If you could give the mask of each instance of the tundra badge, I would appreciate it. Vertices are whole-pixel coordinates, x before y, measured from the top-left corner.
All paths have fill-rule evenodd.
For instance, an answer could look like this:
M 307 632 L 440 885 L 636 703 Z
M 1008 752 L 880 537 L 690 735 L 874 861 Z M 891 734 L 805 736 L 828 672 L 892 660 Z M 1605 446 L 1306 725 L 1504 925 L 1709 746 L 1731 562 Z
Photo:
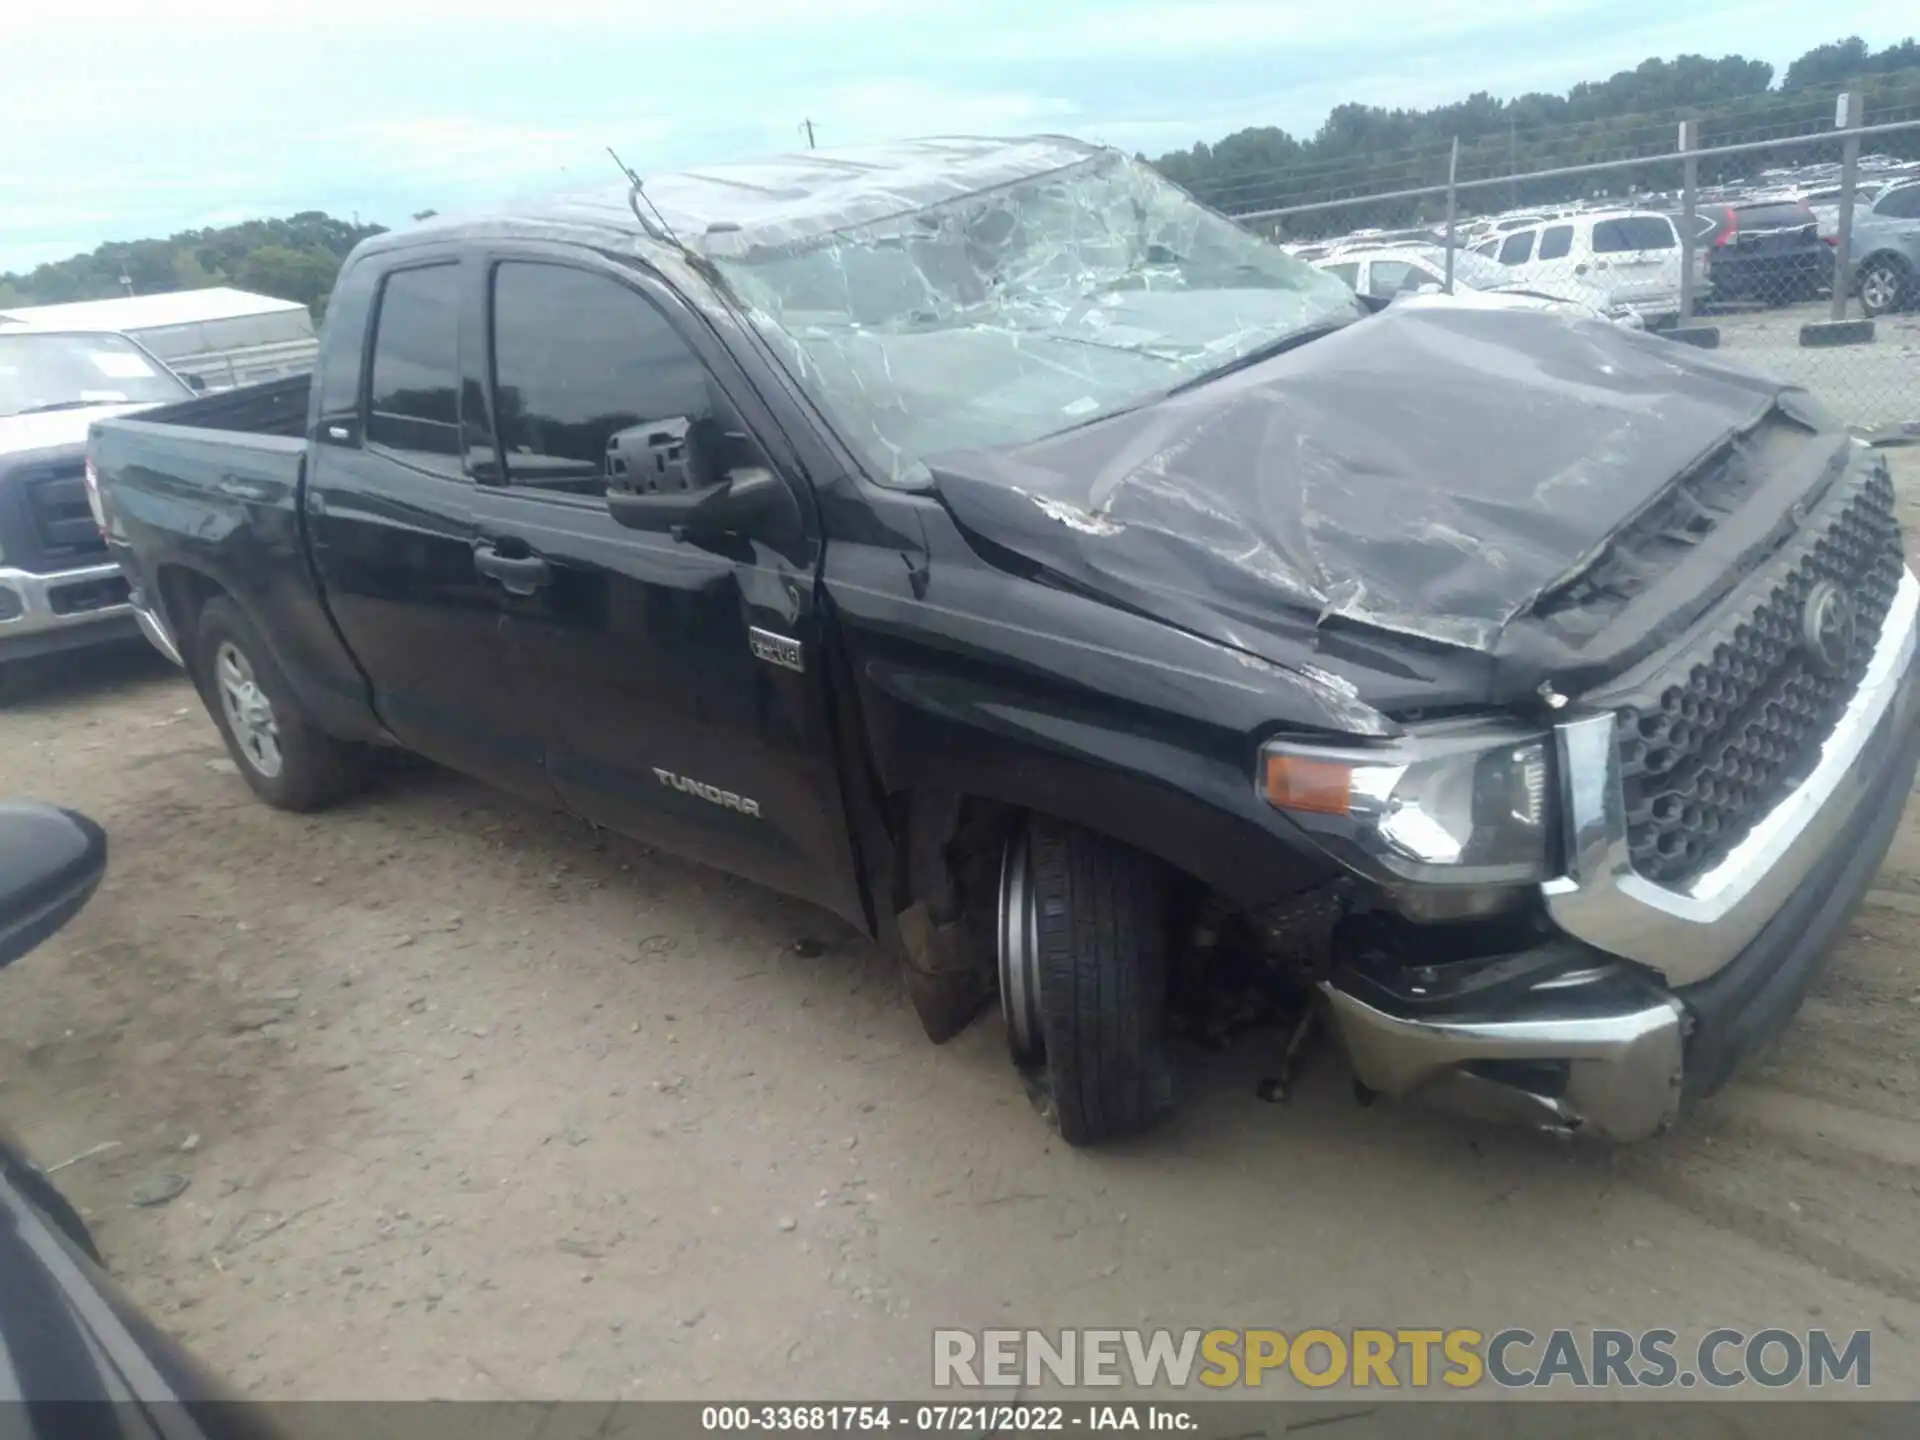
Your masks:
M 748 634 L 751 653 L 759 660 L 798 672 L 804 672 L 803 646 L 799 640 L 758 627 L 750 627 Z
M 660 767 L 654 767 L 653 772 L 661 784 L 754 819 L 762 819 L 758 801 L 675 773 Z

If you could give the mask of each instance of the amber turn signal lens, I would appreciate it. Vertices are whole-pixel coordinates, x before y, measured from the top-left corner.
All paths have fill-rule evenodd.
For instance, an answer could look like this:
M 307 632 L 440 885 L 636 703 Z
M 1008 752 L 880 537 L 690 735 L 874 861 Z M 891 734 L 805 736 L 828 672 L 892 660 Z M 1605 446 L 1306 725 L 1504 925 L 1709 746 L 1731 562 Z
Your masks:
M 1269 753 L 1265 758 L 1265 790 L 1269 802 L 1281 809 L 1336 815 L 1348 815 L 1352 769 L 1349 765 L 1293 755 Z

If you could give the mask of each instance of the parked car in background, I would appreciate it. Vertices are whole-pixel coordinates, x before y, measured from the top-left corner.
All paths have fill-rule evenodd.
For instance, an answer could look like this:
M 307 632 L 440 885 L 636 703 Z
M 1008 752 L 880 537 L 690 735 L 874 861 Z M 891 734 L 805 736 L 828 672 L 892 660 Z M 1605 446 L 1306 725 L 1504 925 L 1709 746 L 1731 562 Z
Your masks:
M 198 378 L 213 392 L 309 372 L 317 349 L 311 312 L 304 303 L 218 286 L 34 306 L 7 306 L 0 316 L 47 329 L 106 331 L 127 335 L 182 376 Z
M 1536 285 L 1579 280 L 1605 293 L 1608 305 L 1632 305 L 1649 327 L 1669 325 L 1678 319 L 1681 297 L 1681 250 L 1678 233 L 1670 217 L 1653 211 L 1613 210 L 1570 215 L 1516 228 L 1474 246 L 1475 253 L 1486 254 L 1507 268 L 1514 280 Z M 1696 279 L 1704 283 L 1705 264 L 1696 258 Z
M 1462 248 L 1454 253 L 1454 296 L 1499 296 L 1514 308 L 1533 308 L 1611 321 L 1633 328 L 1643 328 L 1644 321 L 1632 306 L 1614 303 L 1605 292 L 1572 278 L 1533 283 L 1514 279 L 1505 266 Z M 1378 300 L 1423 293 L 1443 293 L 1446 288 L 1446 257 L 1443 247 L 1400 247 L 1338 250 L 1311 263 L 1341 279 L 1358 293 Z
M 1833 282 L 1833 248 L 1821 238 L 1818 217 L 1805 203 L 1788 199 L 1757 199 L 1709 206 L 1696 211 L 1696 244 L 1705 255 L 1706 275 L 1713 301 L 1756 301 L 1772 306 L 1814 299 Z M 1684 223 L 1684 215 L 1671 217 L 1676 227 Z
M 92 420 L 191 397 L 195 389 L 134 341 L 114 332 L 44 329 L 30 323 L 0 327 L 0 664 L 132 636 L 138 633 L 125 579 L 109 554 L 90 511 L 84 482 L 86 433 Z
M 1814 215 L 1822 239 L 1830 243 L 1837 241 L 1839 232 L 1840 204 L 1842 189 L 1838 186 L 1829 186 L 1803 194 L 1802 201 Z M 1863 180 L 1856 183 L 1854 194 L 1856 218 L 1893 181 L 1887 180 Z
M 1920 304 L 1920 179 L 1889 186 L 1879 193 L 1870 207 L 1855 212 L 1852 252 L 1854 256 L 1854 284 L 1863 312 L 1870 317 Z
M 1007 1048 L 1067 1141 L 1084 1145 L 1141 1129 L 1175 1099 L 1174 1009 L 1220 944 L 1298 1004 L 1326 1002 L 1365 1094 L 1431 1095 L 1538 1125 L 1628 1140 L 1658 1131 L 1792 1014 L 1885 856 L 1920 761 L 1920 586 L 1906 569 L 1889 468 L 1795 386 L 1615 327 L 1448 303 L 1367 303 L 1116 151 L 1041 137 L 925 142 L 727 165 L 625 185 L 363 241 L 339 274 L 314 378 L 97 422 L 91 436 L 107 533 L 252 789 L 270 805 L 315 810 L 364 782 L 370 745 L 401 745 L 591 821 L 805 897 L 887 945 L 933 1039 L 953 1036 L 998 992 Z M 1589 234 L 1598 259 L 1673 250 L 1671 225 L 1658 217 Z

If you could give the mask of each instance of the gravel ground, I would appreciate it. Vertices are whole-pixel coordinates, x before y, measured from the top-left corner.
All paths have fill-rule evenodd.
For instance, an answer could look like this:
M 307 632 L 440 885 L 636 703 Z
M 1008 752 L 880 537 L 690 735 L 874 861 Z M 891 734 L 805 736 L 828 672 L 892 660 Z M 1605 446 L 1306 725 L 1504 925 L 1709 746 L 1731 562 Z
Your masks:
M 1317 1054 L 1289 1105 L 1254 1098 L 1274 1037 L 1196 1060 L 1187 1104 L 1165 1130 L 1107 1151 L 1074 1153 L 1048 1136 L 1007 1067 L 996 1027 L 982 1022 L 946 1048 L 929 1047 L 875 950 L 818 912 L 429 770 L 404 771 L 335 813 L 288 817 L 251 799 L 184 681 L 141 651 L 73 664 L 0 707 L 4 788 L 79 806 L 105 823 L 115 846 L 108 881 L 75 924 L 0 980 L 0 1111 L 45 1163 L 104 1149 L 61 1170 L 122 1280 L 159 1320 L 247 1392 L 270 1397 L 868 1397 L 925 1393 L 933 1325 L 1462 1325 L 1872 1328 L 1877 1393 L 1920 1395 L 1920 1257 L 1912 1243 L 1920 1186 L 1920 808 L 1910 812 L 1882 878 L 1796 1023 L 1737 1083 L 1667 1136 L 1630 1150 L 1568 1145 L 1383 1104 L 1357 1109 L 1336 1054 Z M 134 1208 L 134 1190 L 171 1174 L 189 1182 L 171 1204 Z M 1920 492 L 1919 451 L 1899 461 Z
M 1805 385 L 1856 431 L 1871 435 L 1910 424 L 1920 436 L 1920 313 L 1889 314 L 1875 321 L 1875 338 L 1869 345 L 1803 348 L 1798 341 L 1802 324 L 1830 318 L 1827 301 L 1779 308 L 1707 315 L 1702 322 L 1720 327 L 1722 352 L 1760 370 Z M 1849 318 L 1858 319 L 1858 306 L 1849 306 Z

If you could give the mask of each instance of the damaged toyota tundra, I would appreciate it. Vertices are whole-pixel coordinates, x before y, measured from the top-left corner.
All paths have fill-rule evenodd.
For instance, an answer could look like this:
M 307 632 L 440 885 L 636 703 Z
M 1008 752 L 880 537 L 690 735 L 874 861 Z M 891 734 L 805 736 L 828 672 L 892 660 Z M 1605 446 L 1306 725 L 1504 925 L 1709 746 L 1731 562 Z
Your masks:
M 1043 1111 L 1078 1145 L 1138 1131 L 1173 1106 L 1194 997 L 1227 970 L 1339 1038 L 1357 1089 L 1623 1141 L 1660 1131 L 1792 1015 L 1883 857 L 1915 776 L 1915 579 L 1906 567 L 1888 469 L 1805 393 L 1671 341 L 1558 314 L 1363 301 L 1114 150 L 1050 138 L 923 141 L 648 177 L 364 241 L 333 291 L 316 375 L 94 424 L 88 483 L 148 636 L 189 670 L 244 779 L 271 805 L 313 810 L 361 786 L 391 746 L 819 904 L 891 948 L 928 1035 L 943 1041 L 992 1007 Z

